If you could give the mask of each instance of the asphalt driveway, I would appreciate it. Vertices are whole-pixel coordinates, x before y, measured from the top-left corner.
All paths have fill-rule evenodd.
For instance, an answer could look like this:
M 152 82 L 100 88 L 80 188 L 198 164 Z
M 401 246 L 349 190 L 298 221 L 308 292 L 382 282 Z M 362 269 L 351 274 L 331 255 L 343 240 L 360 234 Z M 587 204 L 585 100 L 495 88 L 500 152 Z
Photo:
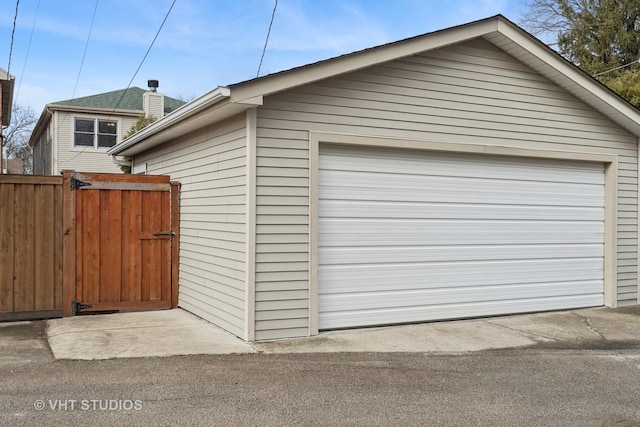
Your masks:
M 75 361 L 61 360 L 0 367 L 0 425 L 15 426 L 58 425 L 258 426 L 397 426 L 430 425 L 457 426 L 640 426 L 640 352 L 633 350 L 582 351 L 521 349 L 473 352 L 462 354 L 384 353 L 245 354 Z
M 351 331 L 336 331 L 309 338 L 247 345 L 245 353 L 152 357 L 124 357 L 101 360 L 56 359 L 49 347 L 45 322 L 0 323 L 0 425 L 278 425 L 388 426 L 393 425 L 483 425 L 640 426 L 640 328 L 639 307 L 616 309 L 595 309 Z M 147 334 L 152 325 L 130 323 L 121 337 L 117 327 L 86 332 L 76 322 L 58 330 L 59 335 L 79 339 L 74 348 L 82 348 L 82 336 L 94 338 L 84 343 L 91 347 L 100 342 L 112 350 L 136 338 L 132 330 Z M 173 337 L 166 340 L 176 345 Z

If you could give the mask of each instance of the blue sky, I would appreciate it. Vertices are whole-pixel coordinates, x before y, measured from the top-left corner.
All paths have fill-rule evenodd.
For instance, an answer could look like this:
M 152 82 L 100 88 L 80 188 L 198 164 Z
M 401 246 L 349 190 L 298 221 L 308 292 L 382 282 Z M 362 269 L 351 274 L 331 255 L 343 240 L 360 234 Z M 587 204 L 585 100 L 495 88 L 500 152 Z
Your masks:
M 127 87 L 173 0 L 99 0 L 90 37 L 89 32 L 96 2 L 92 0 L 20 0 L 9 72 L 16 77 L 16 102 L 32 107 L 39 115 L 46 103 L 105 92 Z M 260 76 L 373 46 L 480 19 L 500 13 L 517 23 L 526 7 L 523 0 L 279 0 Z M 159 91 L 169 96 L 192 99 L 215 87 L 255 78 L 275 0 L 177 0 L 157 40 L 131 86 L 146 88 L 147 79 L 160 80 Z M 16 0 L 2 0 L 0 19 L 0 68 L 7 69 Z M 88 41 L 84 64 L 82 59 Z

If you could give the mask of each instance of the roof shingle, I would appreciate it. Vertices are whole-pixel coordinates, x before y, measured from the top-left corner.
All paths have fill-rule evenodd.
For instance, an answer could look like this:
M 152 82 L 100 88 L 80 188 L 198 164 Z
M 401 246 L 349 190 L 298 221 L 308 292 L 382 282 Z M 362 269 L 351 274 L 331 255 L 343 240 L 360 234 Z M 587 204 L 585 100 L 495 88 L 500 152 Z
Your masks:
M 88 96 L 54 102 L 51 104 L 90 108 L 99 108 L 125 110 L 143 110 L 143 95 L 146 91 L 138 87 L 132 87 L 124 89 Z M 186 103 L 186 102 L 164 95 L 165 113 L 169 113 Z

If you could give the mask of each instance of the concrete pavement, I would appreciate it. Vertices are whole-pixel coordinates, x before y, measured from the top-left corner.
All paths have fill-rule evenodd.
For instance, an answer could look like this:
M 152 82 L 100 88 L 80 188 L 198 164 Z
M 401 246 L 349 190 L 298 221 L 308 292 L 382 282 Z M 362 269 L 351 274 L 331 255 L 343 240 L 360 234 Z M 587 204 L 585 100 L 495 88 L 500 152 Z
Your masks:
M 28 358 L 36 360 L 49 355 L 49 345 L 54 358 L 82 360 L 206 354 L 272 353 L 392 352 L 441 353 L 461 353 L 514 348 L 570 349 L 640 349 L 640 306 L 614 309 L 601 308 L 418 324 L 324 332 L 318 336 L 265 342 L 247 343 L 227 332 L 181 309 L 171 310 L 99 315 L 89 315 L 35 322 L 0 323 L 0 362 L 7 363 Z
M 520 315 L 384 327 L 325 332 L 317 336 L 307 338 L 256 343 L 255 348 L 261 352 L 274 353 L 358 352 L 434 352 L 461 353 L 475 351 L 530 347 L 564 349 L 577 349 L 640 348 L 640 306 L 616 309 L 598 308 Z
M 84 360 L 141 357 L 163 357 L 181 355 L 206 354 L 230 354 L 255 352 L 251 345 L 183 309 L 119 313 L 99 315 L 86 315 L 67 318 L 47 320 L 47 333 L 49 345 L 56 359 L 77 359 Z

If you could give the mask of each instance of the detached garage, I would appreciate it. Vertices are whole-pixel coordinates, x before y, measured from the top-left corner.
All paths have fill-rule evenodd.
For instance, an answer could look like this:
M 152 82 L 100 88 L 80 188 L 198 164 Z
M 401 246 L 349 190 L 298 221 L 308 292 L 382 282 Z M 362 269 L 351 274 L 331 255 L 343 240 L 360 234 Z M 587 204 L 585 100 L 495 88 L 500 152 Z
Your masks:
M 312 335 L 321 330 L 586 307 L 628 305 L 638 303 L 638 161 L 639 111 L 502 16 L 490 18 L 209 91 L 110 150 L 111 155 L 133 156 L 133 173 L 165 174 L 181 182 L 179 305 L 249 341 Z

